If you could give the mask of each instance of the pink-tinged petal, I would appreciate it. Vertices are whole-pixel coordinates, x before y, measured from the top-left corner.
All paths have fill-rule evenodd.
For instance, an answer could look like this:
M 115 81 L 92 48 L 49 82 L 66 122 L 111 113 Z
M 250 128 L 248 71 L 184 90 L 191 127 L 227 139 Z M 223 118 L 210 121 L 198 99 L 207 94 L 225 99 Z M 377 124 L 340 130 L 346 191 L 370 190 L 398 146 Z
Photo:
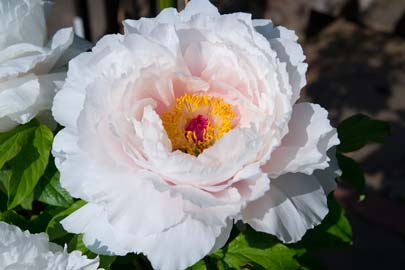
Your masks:
M 72 195 L 86 199 L 86 201 L 103 205 L 103 210 L 106 215 L 106 219 L 114 230 L 121 232 L 115 237 L 124 240 L 129 235 L 133 237 L 143 236 L 163 231 L 180 222 L 184 215 L 182 199 L 178 196 L 175 198 L 171 196 L 169 191 L 159 191 L 154 188 L 153 181 L 162 181 L 159 176 L 146 171 L 123 171 L 119 168 L 114 168 L 107 164 L 102 165 L 90 160 L 86 153 L 80 151 L 74 133 L 68 129 L 63 129 L 55 138 L 53 149 L 56 160 L 56 164 L 61 173 L 61 185 L 69 191 Z
M 271 158 L 263 168 L 263 170 L 269 173 L 271 177 L 277 177 L 280 175 L 291 172 L 301 172 L 306 174 L 310 174 L 317 169 L 325 169 L 328 165 L 329 159 L 327 155 L 327 150 L 339 143 L 336 130 L 331 126 L 327 117 L 327 111 L 315 104 L 305 103 L 300 103 L 293 106 L 293 113 L 289 125 L 289 130 L 287 135 L 283 139 L 280 146 L 273 152 Z
M 113 66 L 112 63 L 113 59 L 115 60 L 128 58 L 122 44 L 120 44 L 121 38 L 118 34 L 113 36 L 106 36 L 99 40 L 97 48 L 95 47 L 92 53 L 83 53 L 73 59 L 69 63 L 69 68 L 67 74 L 67 78 L 63 87 L 55 96 L 52 109 L 52 114 L 57 122 L 65 126 L 75 127 L 77 124 L 77 120 L 83 107 L 87 87 L 91 83 L 99 76 Z M 120 49 L 120 53 L 113 53 L 112 48 Z M 125 61 L 123 61 L 119 68 L 126 68 Z M 114 70 L 110 72 L 116 72 Z
M 191 184 L 197 186 L 218 184 L 234 176 L 242 168 L 244 164 L 248 164 L 256 161 L 257 156 L 261 149 L 263 138 L 258 136 L 254 128 L 248 129 L 242 129 L 236 128 L 227 133 L 211 147 L 206 149 L 197 157 L 178 151 L 168 153 L 164 151 L 160 151 L 158 145 L 151 143 L 154 141 L 145 141 L 144 145 L 144 149 L 149 161 L 149 163 L 156 172 L 166 177 L 171 181 L 179 185 L 186 184 Z
M 321 179 L 314 175 L 296 174 L 290 173 L 279 177 L 271 181 L 270 190 L 262 197 L 248 205 L 242 212 L 242 220 L 250 225 L 256 230 L 272 234 L 276 236 L 284 242 L 289 243 L 295 242 L 300 240 L 307 230 L 312 228 L 316 225 L 319 225 L 328 212 L 327 201 L 327 195 L 324 190 L 322 182 L 326 181 L 335 181 L 334 178 L 330 179 Z

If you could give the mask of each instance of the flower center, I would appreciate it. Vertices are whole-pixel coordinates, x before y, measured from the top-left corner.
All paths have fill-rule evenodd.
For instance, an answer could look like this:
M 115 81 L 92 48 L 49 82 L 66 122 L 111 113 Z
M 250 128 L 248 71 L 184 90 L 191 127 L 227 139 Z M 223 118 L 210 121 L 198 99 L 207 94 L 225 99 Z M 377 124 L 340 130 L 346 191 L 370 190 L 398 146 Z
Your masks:
M 163 125 L 172 143 L 172 151 L 179 150 L 187 153 L 198 156 L 203 150 L 211 146 L 226 133 L 232 129 L 235 116 L 231 105 L 224 102 L 222 98 L 212 97 L 205 95 L 194 95 L 186 94 L 176 99 L 176 103 L 172 110 L 161 114 Z

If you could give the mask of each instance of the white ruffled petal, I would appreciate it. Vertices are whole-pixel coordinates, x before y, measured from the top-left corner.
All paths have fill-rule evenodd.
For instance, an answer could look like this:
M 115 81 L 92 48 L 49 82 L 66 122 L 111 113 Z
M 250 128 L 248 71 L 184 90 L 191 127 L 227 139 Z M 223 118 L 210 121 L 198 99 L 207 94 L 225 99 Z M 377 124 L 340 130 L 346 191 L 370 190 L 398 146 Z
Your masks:
M 326 152 L 333 146 L 339 144 L 336 129 L 330 126 L 329 120 L 327 118 L 327 111 L 315 104 L 305 103 L 294 104 L 292 117 L 289 123 L 289 132 L 283 139 L 280 146 L 273 152 L 271 158 L 262 169 L 272 177 L 277 177 L 280 175 L 291 172 L 301 172 L 306 174 L 310 174 L 317 169 L 324 169 L 328 167 L 329 159 Z
M 0 3 L 0 50 L 16 43 L 30 43 L 39 46 L 43 46 L 46 38 L 46 29 L 43 5 L 41 0 L 2 0 Z
M 65 230 L 77 234 L 83 233 L 83 241 L 88 248 L 97 254 L 110 255 L 124 255 L 128 253 L 118 241 L 115 236 L 114 230 L 110 224 L 109 224 L 107 215 L 102 206 L 92 203 L 88 203 L 61 221 L 61 223 Z
M 302 47 L 297 43 L 298 38 L 293 31 L 281 26 L 275 28 L 270 20 L 252 20 L 256 30 L 268 39 L 272 49 L 277 52 L 277 56 L 282 62 L 287 64 L 287 69 L 289 76 L 289 80 L 293 90 L 293 94 L 291 98 L 291 104 L 295 103 L 299 97 L 300 91 L 306 84 L 306 73 L 308 64 L 304 63 L 305 58 Z
M 206 255 L 223 245 L 223 240 L 224 236 L 228 235 L 231 228 L 230 224 L 225 228 L 218 226 L 213 226 L 198 220 L 187 217 L 178 225 L 170 229 L 159 234 L 147 237 L 143 239 L 139 239 L 136 244 L 138 252 L 143 252 L 149 259 L 155 269 L 166 270 L 173 270 L 184 269 L 194 264 Z
M 284 242 L 289 243 L 295 242 L 300 240 L 307 230 L 312 228 L 316 225 L 319 225 L 328 212 L 327 201 L 327 195 L 324 190 L 322 182 L 334 182 L 335 178 L 329 179 L 319 179 L 314 175 L 298 174 L 289 174 L 283 175 L 271 181 L 270 190 L 262 197 L 248 205 L 242 212 L 242 220 L 250 225 L 256 230 L 272 234 L 276 236 Z
M 12 114 L 16 114 L 22 112 L 27 108 L 34 105 L 40 94 L 40 85 L 38 79 L 35 75 L 31 75 L 12 80 L 9 80 L 3 83 L 0 83 L 0 117 L 4 117 Z M 29 119 L 29 116 L 25 117 Z
M 35 234 L 31 234 L 27 231 L 23 232 L 17 227 L 0 221 L 0 269 L 11 270 L 27 269 L 34 270 L 96 270 L 99 264 L 99 259 L 89 259 L 81 254 L 79 251 L 74 251 L 70 254 L 63 248 L 53 243 L 49 242 L 48 237 L 45 233 Z
M 54 95 L 65 77 L 65 73 L 52 72 L 61 66 L 56 66 L 57 62 L 72 43 L 73 39 L 73 30 L 69 28 L 59 30 L 47 45 L 45 44 L 46 32 L 43 2 L 39 0 L 14 0 L 5 0 L 0 3 L 0 117 L 1 121 L 0 126 L 0 131 L 7 131 L 14 127 L 12 123 L 25 124 L 41 112 L 50 109 Z
M 197 1 L 190 1 L 182 12 L 180 12 L 180 15 L 188 19 L 189 18 L 194 15 L 200 14 L 204 14 L 210 16 L 218 16 L 220 15 L 218 9 L 208 0 L 199 0 Z

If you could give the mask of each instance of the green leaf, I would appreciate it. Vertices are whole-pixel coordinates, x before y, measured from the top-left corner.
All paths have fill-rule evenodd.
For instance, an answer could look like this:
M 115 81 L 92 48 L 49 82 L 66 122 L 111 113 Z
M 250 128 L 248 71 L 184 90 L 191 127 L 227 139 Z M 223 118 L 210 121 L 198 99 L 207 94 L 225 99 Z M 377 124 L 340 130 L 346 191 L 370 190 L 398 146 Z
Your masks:
M 11 178 L 11 174 L 12 174 L 10 170 L 2 170 L 4 171 L 0 171 L 0 191 L 4 193 L 6 196 L 8 193 L 8 187 L 9 179 Z
M 100 263 L 99 267 L 106 270 L 110 270 L 111 266 L 115 261 L 118 258 L 115 256 L 109 256 L 101 255 L 100 258 Z
M 300 242 L 288 245 L 291 248 L 295 249 L 299 255 L 304 253 L 307 251 L 314 251 L 330 249 L 334 249 L 346 247 L 352 244 L 352 232 L 350 224 L 345 215 L 344 211 L 334 199 L 332 193 L 328 198 L 328 204 L 329 212 L 321 224 L 313 229 L 308 231 Z
M 68 252 L 73 252 L 71 251 L 77 250 L 82 252 L 82 254 L 87 254 L 85 253 L 89 252 L 88 248 L 85 246 L 82 240 L 83 235 L 81 234 L 76 234 L 78 235 L 74 235 L 67 245 Z
M 241 232 L 235 239 L 222 249 L 210 256 L 225 264 L 219 267 L 223 269 L 257 269 L 290 270 L 295 270 L 299 268 L 299 263 L 294 259 L 295 251 L 291 250 L 285 245 L 279 242 L 275 237 L 268 234 L 257 232 L 248 227 L 245 231 Z
M 372 142 L 379 143 L 383 143 L 385 139 L 390 133 L 390 129 L 389 124 L 383 121 L 370 119 L 369 117 L 361 114 L 350 117 L 342 122 L 341 122 L 338 128 L 338 135 L 341 142 L 337 147 L 338 151 L 343 153 L 355 151 L 363 147 L 368 143 Z
M 176 0 L 159 0 L 159 6 L 160 10 L 163 10 L 165 8 L 174 7 L 175 9 L 177 5 Z
M 8 163 L 10 168 L 11 168 L 12 174 L 8 184 L 8 209 L 14 208 L 26 199 L 33 191 L 40 178 L 43 174 L 47 166 L 51 147 L 53 138 L 53 134 L 46 126 L 42 125 L 35 129 L 32 139 L 24 145 L 17 157 L 16 157 Z
M 204 260 L 202 260 L 198 262 L 194 265 L 188 268 L 188 270 L 206 270 L 207 268 L 206 264 Z
M 4 133 L 0 133 L 0 169 L 3 168 L 4 164 L 9 161 L 16 157 L 20 152 L 23 146 L 29 141 L 33 134 L 36 128 L 33 123 L 30 123 L 19 127 L 11 131 Z
M 121 256 L 117 257 L 113 264 L 111 265 L 111 269 L 114 270 L 131 270 L 136 269 L 149 270 L 153 270 L 153 269 L 146 257 L 141 254 L 136 254 L 130 253 L 125 256 Z
M 30 224 L 28 220 L 23 217 L 19 215 L 14 211 L 12 210 L 7 211 L 2 213 L 0 211 L 0 221 L 3 221 L 7 223 L 15 225 L 19 227 L 23 230 L 26 230 L 30 228 Z
M 21 207 L 26 210 L 32 210 L 32 207 L 34 199 L 34 193 L 30 193 L 29 195 L 25 197 L 25 198 L 20 204 Z
M 67 208 L 68 207 L 73 203 L 73 199 L 70 195 L 65 189 L 61 187 L 59 180 L 60 175 L 59 172 L 55 172 L 55 173 L 48 181 L 39 191 L 38 200 L 42 202 L 50 205 L 63 207 Z
M 60 222 L 63 219 L 86 204 L 85 202 L 80 200 L 81 201 L 77 201 L 74 203 L 68 208 L 60 212 L 53 217 L 50 221 L 46 229 L 46 233 L 49 235 L 49 239 L 52 241 L 55 239 L 62 237 L 68 234 L 63 228 Z
M 358 163 L 352 159 L 346 156 L 339 154 L 337 154 L 337 158 L 339 166 L 342 170 L 342 174 L 340 178 L 338 179 L 342 180 L 342 182 L 347 184 L 353 187 L 358 192 L 360 196 L 365 194 L 364 193 L 365 185 L 365 180 L 364 173 L 362 169 Z
M 39 213 L 37 214 L 33 214 L 30 218 L 30 232 L 34 233 L 38 233 L 43 232 L 46 230 L 48 224 L 53 217 L 55 215 L 62 211 L 64 209 L 60 208 L 51 206 L 45 206 L 43 210 Z

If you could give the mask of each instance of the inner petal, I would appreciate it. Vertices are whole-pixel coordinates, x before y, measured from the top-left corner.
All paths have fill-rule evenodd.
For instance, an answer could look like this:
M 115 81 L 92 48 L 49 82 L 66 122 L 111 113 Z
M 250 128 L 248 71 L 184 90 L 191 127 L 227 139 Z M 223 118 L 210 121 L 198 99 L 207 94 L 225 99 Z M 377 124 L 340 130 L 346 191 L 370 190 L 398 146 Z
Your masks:
M 198 94 L 186 94 L 176 99 L 175 106 L 169 111 L 161 114 L 161 118 L 165 129 L 172 144 L 172 151 L 180 150 L 189 154 L 198 155 L 205 149 L 211 146 L 226 133 L 230 131 L 234 126 L 235 114 L 231 105 L 227 103 L 221 98 Z

